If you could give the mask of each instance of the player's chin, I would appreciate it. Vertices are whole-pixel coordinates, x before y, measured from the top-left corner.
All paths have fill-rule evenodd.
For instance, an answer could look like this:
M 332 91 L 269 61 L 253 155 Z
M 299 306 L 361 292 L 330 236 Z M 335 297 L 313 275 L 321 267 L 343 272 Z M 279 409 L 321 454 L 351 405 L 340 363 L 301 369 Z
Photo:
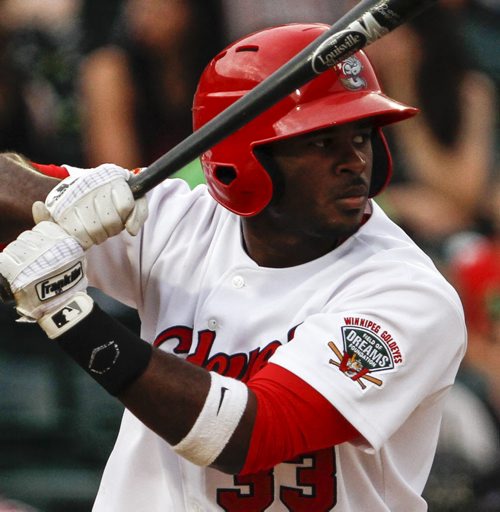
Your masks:
M 351 218 L 343 216 L 341 217 L 337 215 L 335 218 L 332 217 L 328 219 L 323 223 L 316 226 L 316 235 L 321 236 L 322 238 L 337 239 L 345 239 L 356 233 L 361 224 L 361 220 L 357 216 Z
M 359 224 L 361 222 L 366 208 L 367 201 L 367 197 L 361 197 L 359 198 L 352 198 L 340 199 L 336 201 L 334 207 L 336 216 L 339 222 Z
M 338 237 L 345 238 L 355 233 L 361 225 L 365 209 L 364 207 L 357 209 L 350 208 L 348 209 L 340 209 L 336 208 L 334 212 L 331 213 L 327 222 L 326 221 L 327 229 Z

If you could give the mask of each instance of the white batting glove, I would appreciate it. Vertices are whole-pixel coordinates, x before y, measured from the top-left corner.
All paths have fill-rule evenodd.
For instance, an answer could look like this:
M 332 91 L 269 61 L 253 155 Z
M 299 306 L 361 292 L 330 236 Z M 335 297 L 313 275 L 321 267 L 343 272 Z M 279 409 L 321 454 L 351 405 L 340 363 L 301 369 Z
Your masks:
M 0 273 L 8 282 L 16 302 L 16 309 L 21 317 L 18 321 L 38 322 L 50 337 L 55 337 L 66 331 L 90 312 L 94 302 L 85 292 L 88 285 L 86 274 L 86 262 L 83 249 L 77 241 L 66 233 L 60 226 L 51 222 L 43 221 L 29 231 L 25 231 L 0 254 Z M 52 318 L 56 312 L 60 317 Z
M 84 249 L 103 242 L 110 237 L 116 235 L 125 229 L 132 235 L 137 235 L 148 215 L 147 201 L 145 197 L 135 200 L 127 181 L 134 173 L 112 164 L 104 164 L 79 176 L 71 176 L 61 181 L 49 194 L 44 202 L 36 201 L 33 206 L 33 216 L 36 223 L 47 220 L 51 220 L 63 227 L 67 233 L 77 239 Z

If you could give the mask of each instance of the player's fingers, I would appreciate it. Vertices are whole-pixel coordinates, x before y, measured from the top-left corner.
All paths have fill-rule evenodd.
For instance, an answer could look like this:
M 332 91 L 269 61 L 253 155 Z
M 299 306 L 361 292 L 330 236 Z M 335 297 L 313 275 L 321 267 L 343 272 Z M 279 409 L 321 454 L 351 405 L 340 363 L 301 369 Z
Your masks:
M 102 243 L 105 239 L 118 234 L 124 229 L 124 223 L 119 212 L 111 200 L 103 201 L 99 200 L 99 196 L 94 199 L 94 207 L 96 219 L 100 224 L 100 229 L 96 233 L 95 243 Z M 112 189 L 108 192 L 112 195 Z M 94 227 L 97 231 L 98 226 Z
M 131 235 L 135 236 L 140 230 L 148 216 L 148 206 L 147 199 L 143 197 L 136 200 L 134 209 L 126 221 L 125 226 L 127 230 Z
M 78 239 L 83 247 L 87 248 L 94 244 L 100 244 L 108 238 L 121 232 L 124 227 L 124 223 L 121 217 L 121 213 L 116 209 L 112 198 L 113 184 L 108 184 L 101 187 L 97 193 L 90 193 L 80 199 L 77 205 L 65 212 L 63 217 L 59 222 L 70 234 Z
M 58 224 L 70 235 L 76 239 L 84 249 L 90 248 L 94 243 L 92 235 L 95 230 L 95 228 L 90 227 L 90 233 L 87 227 L 88 225 L 92 226 L 93 222 L 86 220 L 84 215 L 81 215 L 80 211 L 76 209 L 72 209 L 64 214 L 64 216 L 58 220 Z
M 74 209 L 74 214 L 77 218 L 77 222 L 75 222 L 78 232 L 77 237 L 79 241 L 82 237 L 86 240 L 86 237 L 90 238 L 91 244 L 99 244 L 106 240 L 109 236 L 99 218 L 96 211 L 90 211 L 79 207 Z
M 135 206 L 135 200 L 128 184 L 125 180 L 116 180 L 110 188 L 111 201 L 122 220 L 122 228 Z
M 52 219 L 51 215 L 44 202 L 40 201 L 36 201 L 32 206 L 32 213 L 35 224 L 38 224 L 43 221 L 47 221 Z

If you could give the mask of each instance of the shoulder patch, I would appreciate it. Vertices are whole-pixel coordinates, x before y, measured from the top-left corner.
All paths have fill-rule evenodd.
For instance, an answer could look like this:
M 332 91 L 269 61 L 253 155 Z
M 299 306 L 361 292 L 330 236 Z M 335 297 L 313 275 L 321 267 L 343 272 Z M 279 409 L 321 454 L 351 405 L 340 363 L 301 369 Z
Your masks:
M 341 327 L 342 342 L 343 346 L 341 350 L 332 340 L 328 344 L 329 348 L 335 353 L 337 360 L 330 359 L 329 363 L 336 366 L 344 375 L 357 382 L 362 389 L 366 389 L 366 382 L 379 386 L 383 386 L 383 381 L 371 374 L 393 370 L 395 366 L 402 363 L 403 359 L 398 345 L 388 331 L 382 330 L 380 326 L 372 321 L 355 317 L 345 317 L 346 325 Z

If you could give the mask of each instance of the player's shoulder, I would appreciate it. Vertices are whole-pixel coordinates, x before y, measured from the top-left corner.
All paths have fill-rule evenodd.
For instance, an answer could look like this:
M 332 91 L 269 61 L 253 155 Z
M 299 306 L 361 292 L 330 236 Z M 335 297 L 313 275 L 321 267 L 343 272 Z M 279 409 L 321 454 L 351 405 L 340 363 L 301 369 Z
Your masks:
M 432 259 L 399 227 L 379 208 L 375 205 L 372 217 L 353 238 L 349 251 L 350 266 L 338 279 L 335 290 L 325 308 L 326 312 L 336 313 L 341 303 L 343 312 L 357 312 L 362 311 L 390 324 L 402 326 L 402 333 L 405 326 L 412 325 L 412 332 L 417 332 L 419 336 L 433 339 L 432 332 L 440 332 L 440 337 L 447 340 L 447 347 L 457 346 L 457 353 L 462 353 L 466 345 L 466 331 L 463 307 L 457 291 L 436 266 Z
M 178 178 L 169 178 L 153 189 L 147 194 L 150 207 L 155 208 L 161 208 L 165 207 L 173 210 L 175 207 L 188 210 L 195 204 L 197 208 L 214 209 L 217 204 L 210 195 L 205 184 L 200 184 L 192 188 L 184 179 Z
M 202 230 L 209 232 L 230 216 L 230 212 L 222 207 L 212 198 L 205 184 L 200 184 L 192 188 L 185 180 L 178 178 L 169 178 L 147 193 L 149 214 L 148 220 L 153 218 L 153 222 L 148 222 L 148 226 L 154 225 L 156 233 L 159 229 L 164 231 L 185 229 L 193 234 Z M 157 222 L 159 218 L 162 222 Z
M 461 302 L 455 289 L 437 267 L 435 263 L 405 232 L 387 216 L 379 206 L 374 205 L 372 218 L 361 229 L 359 233 L 355 235 L 356 240 L 352 249 L 353 253 L 362 252 L 361 262 L 358 268 L 359 275 L 363 275 L 366 285 L 370 282 L 372 286 L 408 292 L 415 297 L 424 295 L 429 299 L 429 303 L 436 301 L 445 301 L 460 313 L 462 309 Z
M 399 262 L 402 264 L 417 264 L 420 268 L 438 272 L 432 260 L 415 242 L 402 228 L 389 218 L 387 214 L 373 201 L 372 206 L 373 210 L 370 219 L 360 229 L 354 236 L 356 243 L 356 250 L 361 250 L 366 253 L 365 260 L 372 262 L 379 261 L 384 266 L 388 261 Z

